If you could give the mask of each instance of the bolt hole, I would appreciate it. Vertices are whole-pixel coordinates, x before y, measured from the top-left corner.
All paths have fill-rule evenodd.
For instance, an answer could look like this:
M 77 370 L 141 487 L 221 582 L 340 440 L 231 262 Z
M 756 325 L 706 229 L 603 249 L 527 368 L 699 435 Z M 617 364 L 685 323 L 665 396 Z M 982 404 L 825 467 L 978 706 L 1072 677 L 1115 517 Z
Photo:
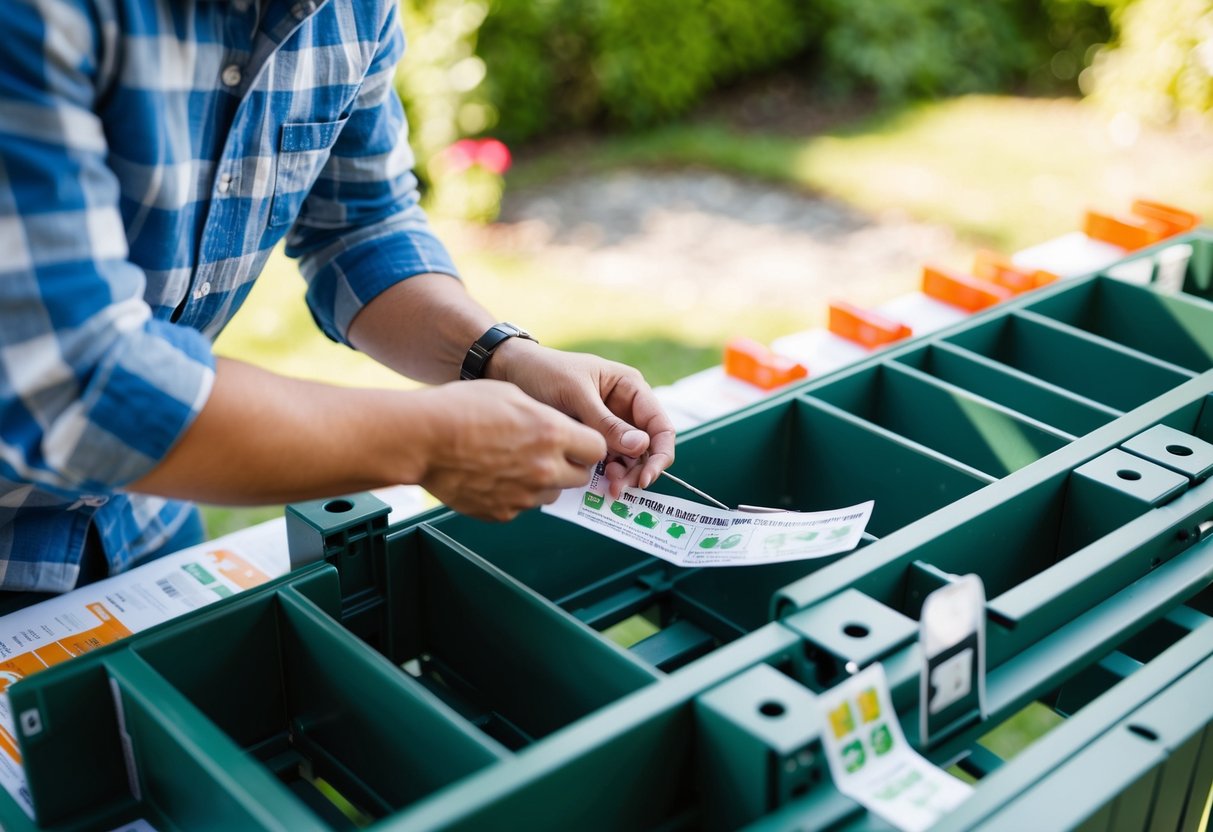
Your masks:
M 783 704 L 776 701 L 771 700 L 763 703 L 759 706 L 760 713 L 769 718 L 776 718 L 782 716 L 785 712 L 785 708 Z
M 1169 453 L 1178 456 L 1186 457 L 1193 454 L 1193 450 L 1187 446 L 1181 445 L 1173 444 L 1166 446 L 1166 449 Z
M 805 782 L 799 782 L 790 791 L 791 797 L 796 798 L 803 796 L 809 791 L 809 783 Z
M 1130 731 L 1150 741 L 1157 741 L 1159 738 L 1157 733 L 1150 728 L 1137 724 L 1131 724 L 1127 727 Z
M 1137 471 L 1130 469 L 1122 469 L 1117 472 L 1117 476 L 1122 479 L 1129 481 L 1133 481 L 1140 480 L 1142 475 Z
M 850 623 L 844 626 L 843 631 L 847 636 L 854 638 L 863 638 L 869 635 L 870 631 L 868 627 L 862 624 L 856 623 Z
M 1150 567 L 1152 569 L 1156 568 L 1161 565 L 1162 561 L 1160 557 L 1156 557 L 1151 560 Z
M 1188 540 L 1190 536 L 1190 532 L 1185 529 L 1181 529 L 1176 532 L 1176 539 L 1180 542 L 1184 542 Z
M 327 512 L 332 513 L 344 513 L 351 510 L 355 507 L 351 501 L 344 499 L 336 499 L 328 502 L 323 505 L 323 509 Z

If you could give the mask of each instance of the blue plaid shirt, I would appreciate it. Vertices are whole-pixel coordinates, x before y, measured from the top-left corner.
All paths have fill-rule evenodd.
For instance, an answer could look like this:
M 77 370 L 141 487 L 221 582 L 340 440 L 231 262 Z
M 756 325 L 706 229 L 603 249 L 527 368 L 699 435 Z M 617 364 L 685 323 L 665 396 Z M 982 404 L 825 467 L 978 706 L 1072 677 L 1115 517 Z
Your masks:
M 329 336 L 344 343 L 350 322 L 364 304 L 401 279 L 424 272 L 455 273 L 450 257 L 430 231 L 418 204 L 405 118 L 391 82 L 404 42 L 392 0 L 8 0 L 0 30 L 0 588 L 57 591 L 73 588 L 89 524 L 94 524 L 114 573 L 153 556 L 189 518 L 189 504 L 125 493 L 122 488 L 156 466 L 205 404 L 215 376 L 211 343 L 242 303 L 272 249 L 284 236 L 308 283 L 307 300 L 317 322 Z

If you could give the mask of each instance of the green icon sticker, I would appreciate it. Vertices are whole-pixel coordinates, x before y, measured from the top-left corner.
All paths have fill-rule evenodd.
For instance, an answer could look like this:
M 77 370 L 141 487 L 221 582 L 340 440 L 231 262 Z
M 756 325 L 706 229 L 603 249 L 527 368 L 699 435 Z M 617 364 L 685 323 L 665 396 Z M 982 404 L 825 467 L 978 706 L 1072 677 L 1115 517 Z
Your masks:
M 732 534 L 723 540 L 723 541 L 720 545 L 722 549 L 729 549 L 737 547 L 742 542 L 742 536 L 739 534 Z
M 892 735 L 888 727 L 887 723 L 881 723 L 872 730 L 871 735 L 871 743 L 876 755 L 881 756 L 887 753 L 893 748 L 894 742 Z
M 600 510 L 604 504 L 605 501 L 603 496 L 592 492 L 586 492 L 583 497 L 583 502 L 586 507 L 596 510 Z
M 848 773 L 853 773 L 862 768 L 866 762 L 866 755 L 864 751 L 862 742 L 857 739 L 848 743 L 841 748 L 841 756 L 843 760 L 845 768 Z
M 668 535 L 675 539 L 678 539 L 688 531 L 684 525 L 675 522 L 670 524 L 666 531 Z
M 641 512 L 634 520 L 635 523 L 650 529 L 654 528 L 658 525 L 658 521 L 650 512 Z
M 721 540 L 715 536 L 708 536 L 699 541 L 699 547 L 703 549 L 712 549 L 717 547 Z
M 614 501 L 610 508 L 611 512 L 620 517 L 625 518 L 629 517 L 631 513 L 627 505 L 619 501 Z

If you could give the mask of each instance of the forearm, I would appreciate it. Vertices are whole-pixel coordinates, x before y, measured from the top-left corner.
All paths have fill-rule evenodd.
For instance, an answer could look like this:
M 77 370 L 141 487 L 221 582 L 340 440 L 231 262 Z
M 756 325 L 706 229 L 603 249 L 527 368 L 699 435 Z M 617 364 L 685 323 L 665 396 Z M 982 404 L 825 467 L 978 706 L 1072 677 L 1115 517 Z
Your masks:
M 492 315 L 469 295 L 460 281 L 443 273 L 413 276 L 389 288 L 364 307 L 353 320 L 349 330 L 349 340 L 357 349 L 401 374 L 429 383 L 442 383 L 458 379 L 460 367 L 472 343 L 497 321 Z
M 410 393 L 340 388 L 282 377 L 233 360 L 219 359 L 213 388 L 200 414 L 178 442 L 154 469 L 125 488 L 132 491 L 225 504 L 250 504 L 288 502 L 362 490 L 389 484 L 419 482 L 425 477 L 431 410 L 423 391 Z

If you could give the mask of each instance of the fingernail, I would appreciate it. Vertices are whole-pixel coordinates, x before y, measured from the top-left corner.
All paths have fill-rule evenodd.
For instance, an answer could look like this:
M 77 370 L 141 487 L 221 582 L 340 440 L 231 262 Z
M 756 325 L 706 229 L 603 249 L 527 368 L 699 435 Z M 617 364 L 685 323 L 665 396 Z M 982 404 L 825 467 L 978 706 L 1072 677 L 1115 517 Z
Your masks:
M 646 489 L 652 484 L 654 477 L 650 474 L 646 473 L 642 473 L 639 479 L 638 485 L 639 485 L 641 489 Z
M 643 447 L 647 440 L 647 436 L 644 432 L 637 429 L 632 429 L 625 432 L 620 439 L 621 445 L 625 448 L 638 450 Z

